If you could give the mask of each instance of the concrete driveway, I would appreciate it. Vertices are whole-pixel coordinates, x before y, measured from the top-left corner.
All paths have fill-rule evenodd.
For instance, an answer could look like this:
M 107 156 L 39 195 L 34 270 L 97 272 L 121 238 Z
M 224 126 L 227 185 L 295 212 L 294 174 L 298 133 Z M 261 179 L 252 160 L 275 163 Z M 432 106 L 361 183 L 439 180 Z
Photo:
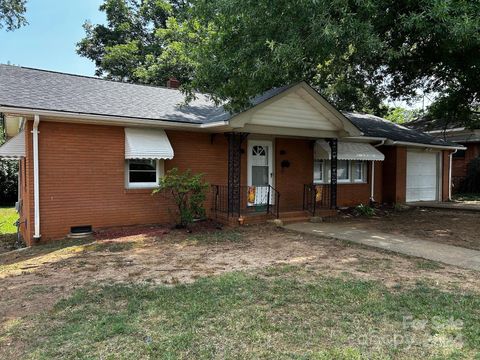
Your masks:
M 409 206 L 418 207 L 438 209 L 444 209 L 468 211 L 476 211 L 480 212 L 480 201 L 463 201 L 441 202 L 434 202 L 424 201 L 422 202 L 414 202 L 408 203 Z
M 376 230 L 353 224 L 339 223 L 297 223 L 284 226 L 287 229 L 326 237 L 353 242 L 403 254 L 440 262 L 465 268 L 480 271 L 480 251 L 473 250 L 455 246 L 448 245 L 400 235 L 394 235 L 380 232 Z

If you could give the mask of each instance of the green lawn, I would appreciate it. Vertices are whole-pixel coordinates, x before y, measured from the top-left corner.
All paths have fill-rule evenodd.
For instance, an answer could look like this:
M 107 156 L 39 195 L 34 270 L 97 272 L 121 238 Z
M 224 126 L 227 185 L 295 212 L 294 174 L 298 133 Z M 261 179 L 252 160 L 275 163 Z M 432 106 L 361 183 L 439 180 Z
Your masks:
M 10 234 L 12 233 L 16 233 L 17 230 L 14 224 L 17 219 L 18 219 L 18 215 L 14 208 L 8 207 L 9 208 L 1 207 L 0 208 L 0 235 Z
M 77 289 L 71 297 L 58 302 L 54 309 L 39 316 L 13 323 L 0 338 L 0 348 L 6 336 L 19 339 L 23 345 L 14 348 L 30 359 L 138 359 L 143 358 L 188 359 L 204 358 L 279 359 L 356 359 L 423 358 L 450 359 L 477 358 L 480 347 L 480 298 L 477 294 L 441 291 L 423 284 L 410 288 L 388 289 L 379 282 L 315 276 L 303 268 L 292 266 L 282 266 L 259 271 L 255 274 L 236 272 L 217 277 L 202 278 L 192 284 L 171 286 L 136 285 L 116 284 Z

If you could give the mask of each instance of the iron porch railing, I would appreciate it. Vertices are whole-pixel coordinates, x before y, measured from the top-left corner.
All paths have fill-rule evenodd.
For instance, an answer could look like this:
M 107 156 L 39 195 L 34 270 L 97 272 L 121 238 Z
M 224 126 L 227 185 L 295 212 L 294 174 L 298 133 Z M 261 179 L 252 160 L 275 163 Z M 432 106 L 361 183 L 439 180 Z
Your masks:
M 314 216 L 316 215 L 316 211 L 320 209 L 331 209 L 331 184 L 305 184 L 303 194 L 303 210 L 307 211 Z
M 212 209 L 215 214 L 225 214 L 229 217 L 232 217 L 250 214 L 259 214 L 261 213 L 273 215 L 275 218 L 279 218 L 280 200 L 280 194 L 275 188 L 270 185 L 260 186 L 240 186 L 240 195 L 239 206 L 236 208 L 232 208 L 232 204 L 229 204 L 229 189 L 228 185 L 212 185 Z

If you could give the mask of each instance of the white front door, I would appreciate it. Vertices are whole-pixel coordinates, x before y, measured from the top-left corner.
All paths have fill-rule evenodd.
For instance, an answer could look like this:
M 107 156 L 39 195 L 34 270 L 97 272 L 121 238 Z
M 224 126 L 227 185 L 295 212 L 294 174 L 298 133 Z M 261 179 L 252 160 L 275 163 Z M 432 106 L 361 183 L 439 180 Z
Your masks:
M 440 183 L 439 178 L 440 169 L 439 162 L 439 152 L 421 152 L 410 150 L 407 153 L 407 168 L 406 191 L 406 202 L 421 201 L 433 201 L 438 200 L 439 188 Z
M 248 206 L 267 204 L 269 190 L 269 186 L 273 186 L 273 146 L 271 141 L 264 141 L 250 140 L 248 143 L 248 185 L 249 187 L 247 197 L 248 195 Z M 273 192 L 270 190 L 270 204 L 273 204 Z

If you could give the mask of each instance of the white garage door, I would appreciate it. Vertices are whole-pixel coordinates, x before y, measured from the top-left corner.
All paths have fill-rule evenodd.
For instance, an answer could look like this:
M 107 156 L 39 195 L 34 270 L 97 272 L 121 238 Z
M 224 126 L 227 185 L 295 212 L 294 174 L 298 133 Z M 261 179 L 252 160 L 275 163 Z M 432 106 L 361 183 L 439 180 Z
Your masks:
M 423 152 L 407 151 L 407 173 L 406 196 L 406 202 L 421 201 L 433 201 L 438 199 L 439 171 L 439 153 L 435 152 Z

